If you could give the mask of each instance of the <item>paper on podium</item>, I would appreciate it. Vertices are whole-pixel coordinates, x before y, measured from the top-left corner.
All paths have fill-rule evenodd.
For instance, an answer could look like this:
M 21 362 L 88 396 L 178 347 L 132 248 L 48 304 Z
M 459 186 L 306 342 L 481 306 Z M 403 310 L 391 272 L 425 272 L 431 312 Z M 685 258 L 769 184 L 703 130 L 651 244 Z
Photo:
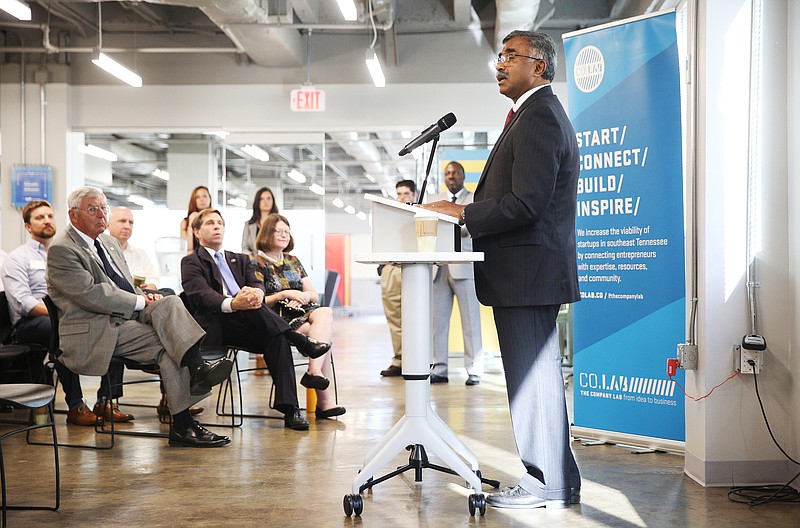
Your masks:
M 372 252 L 418 252 L 415 223 L 414 217 L 423 211 L 426 216 L 434 216 L 438 219 L 439 223 L 435 248 L 435 252 L 453 252 L 455 245 L 455 232 L 459 222 L 456 218 L 402 203 L 389 199 L 365 193 L 365 198 L 372 202 Z

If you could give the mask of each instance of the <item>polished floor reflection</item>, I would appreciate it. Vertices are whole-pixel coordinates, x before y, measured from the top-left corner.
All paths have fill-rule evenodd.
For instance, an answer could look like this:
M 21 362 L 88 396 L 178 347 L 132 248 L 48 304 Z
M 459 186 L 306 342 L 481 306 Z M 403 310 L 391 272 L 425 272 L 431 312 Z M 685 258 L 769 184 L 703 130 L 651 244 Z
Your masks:
M 134 526 L 138 527 L 307 526 L 451 527 L 455 526 L 690 527 L 798 526 L 797 505 L 781 504 L 751 508 L 728 501 L 726 488 L 702 488 L 683 474 L 683 457 L 666 454 L 633 454 L 623 447 L 573 445 L 583 475 L 582 504 L 565 510 L 499 510 L 488 507 L 485 517 L 469 517 L 467 502 L 468 491 L 460 478 L 426 469 L 421 483 L 415 483 L 413 471 L 389 480 L 364 495 L 364 510 L 360 518 L 345 517 L 341 503 L 366 455 L 403 414 L 403 380 L 381 378 L 378 373 L 388 365 L 392 353 L 383 317 L 338 317 L 334 343 L 340 402 L 348 408 L 341 420 L 311 421 L 309 432 L 285 430 L 281 420 L 246 419 L 241 429 L 214 429 L 233 438 L 230 447 L 204 450 L 168 447 L 165 439 L 120 437 L 114 450 L 61 449 L 62 507 L 58 512 L 9 512 L 10 526 L 39 527 Z M 488 359 L 488 371 L 479 386 L 465 387 L 466 376 L 457 357 L 451 359 L 450 384 L 432 386 L 433 407 L 479 458 L 483 475 L 513 486 L 522 471 L 514 446 L 502 377 L 495 360 Z M 47 448 L 26 446 L 23 439 L 10 440 L 3 446 L 12 504 L 46 498 L 52 476 L 52 457 Z M 267 412 L 270 377 L 245 377 L 246 408 L 254 412 Z M 58 415 L 60 442 L 94 442 L 92 429 L 64 425 L 65 415 Z M 157 389 L 149 383 L 127 388 L 124 402 L 158 403 Z M 135 423 L 123 428 L 159 429 L 155 409 L 125 408 L 136 415 Z M 406 452 L 398 455 L 386 472 L 407 462 Z M 218 421 L 207 401 L 203 421 Z M 431 462 L 440 462 L 432 452 Z

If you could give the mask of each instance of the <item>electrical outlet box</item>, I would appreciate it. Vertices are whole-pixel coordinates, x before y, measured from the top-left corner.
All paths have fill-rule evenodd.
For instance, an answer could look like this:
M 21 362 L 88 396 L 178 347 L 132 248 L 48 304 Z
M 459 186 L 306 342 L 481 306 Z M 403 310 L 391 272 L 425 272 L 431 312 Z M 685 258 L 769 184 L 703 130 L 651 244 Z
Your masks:
M 680 368 L 687 370 L 696 370 L 698 367 L 698 349 L 697 345 L 694 345 L 682 343 L 677 345 L 677 353 Z
M 763 367 L 763 357 L 764 351 L 760 350 L 745 349 L 739 345 L 734 345 L 733 350 L 734 355 L 735 369 L 739 371 L 743 374 L 760 374 Z M 752 360 L 753 365 L 749 364 Z

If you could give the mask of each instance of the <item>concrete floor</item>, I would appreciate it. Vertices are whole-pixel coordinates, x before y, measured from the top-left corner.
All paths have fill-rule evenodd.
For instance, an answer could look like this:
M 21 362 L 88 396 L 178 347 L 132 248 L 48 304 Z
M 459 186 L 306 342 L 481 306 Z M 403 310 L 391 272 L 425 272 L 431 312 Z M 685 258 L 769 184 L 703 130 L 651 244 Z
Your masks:
M 135 526 L 140 527 L 348 526 L 403 527 L 501 526 L 642 527 L 787 527 L 800 525 L 797 505 L 775 504 L 753 508 L 728 501 L 726 488 L 703 488 L 683 474 L 683 457 L 669 454 L 633 454 L 626 448 L 608 445 L 588 446 L 572 443 L 583 476 L 582 503 L 565 510 L 499 510 L 488 507 L 485 517 L 469 517 L 463 479 L 426 469 L 422 483 L 414 483 L 413 471 L 391 479 L 364 493 L 364 511 L 360 517 L 345 517 L 341 503 L 366 455 L 404 413 L 403 380 L 381 378 L 378 373 L 390 363 L 390 342 L 383 317 L 337 318 L 334 341 L 340 401 L 349 411 L 339 420 L 313 421 L 308 432 L 287 431 L 280 420 L 248 419 L 240 429 L 214 429 L 233 438 L 230 446 L 219 449 L 170 448 L 164 439 L 121 437 L 112 451 L 61 449 L 62 505 L 58 512 L 9 512 L 9 525 L 23 527 Z M 466 387 L 459 357 L 451 358 L 450 384 L 431 387 L 434 408 L 478 457 L 484 476 L 500 480 L 503 486 L 515 484 L 523 469 L 516 455 L 502 376 L 489 359 L 489 370 L 478 387 Z M 26 446 L 23 439 L 11 439 L 3 447 L 8 475 L 10 504 L 46 499 L 52 480 L 52 452 L 44 447 Z M 245 378 L 246 410 L 265 413 L 270 378 L 249 376 Z M 94 442 L 96 437 L 92 429 L 65 425 L 65 415 L 57 415 L 59 442 Z M 126 388 L 125 402 L 158 403 L 157 389 L 149 383 Z M 134 424 L 120 426 L 130 429 L 161 429 L 153 409 L 126 408 L 138 416 Z M 404 451 L 383 472 L 387 472 L 408 461 Z M 216 421 L 210 402 L 205 402 L 204 421 Z M 91 380 L 87 380 L 85 394 L 91 394 Z M 431 452 L 431 462 L 441 463 Z

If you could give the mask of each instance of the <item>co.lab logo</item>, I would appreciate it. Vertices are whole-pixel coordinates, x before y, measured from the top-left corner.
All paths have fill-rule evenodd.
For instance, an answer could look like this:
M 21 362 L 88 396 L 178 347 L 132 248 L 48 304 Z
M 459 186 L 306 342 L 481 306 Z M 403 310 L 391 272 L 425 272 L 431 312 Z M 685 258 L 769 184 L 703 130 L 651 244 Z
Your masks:
M 577 87 L 581 92 L 588 93 L 592 92 L 597 89 L 602 81 L 604 74 L 604 58 L 600 50 L 594 46 L 586 46 L 579 51 L 575 60 L 573 76 Z

